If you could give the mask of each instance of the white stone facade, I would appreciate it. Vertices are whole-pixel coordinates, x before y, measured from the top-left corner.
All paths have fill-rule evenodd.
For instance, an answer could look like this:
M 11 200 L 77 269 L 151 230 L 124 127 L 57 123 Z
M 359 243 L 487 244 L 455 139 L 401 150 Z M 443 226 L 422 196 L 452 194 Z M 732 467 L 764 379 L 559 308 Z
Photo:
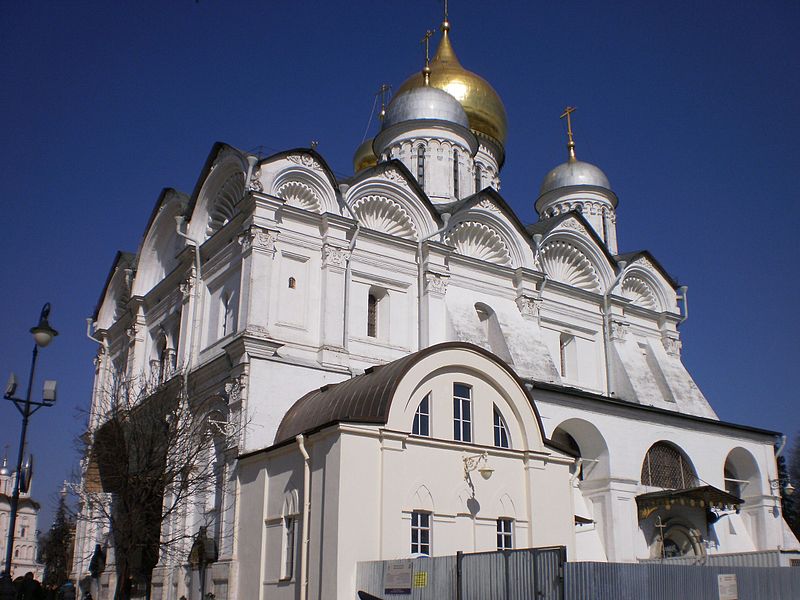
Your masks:
M 38 562 L 38 515 L 40 504 L 31 498 L 30 493 L 20 493 L 20 497 L 15 526 L 16 530 L 12 559 L 11 572 L 12 578 L 22 577 L 28 572 L 33 572 L 36 579 L 41 580 L 43 572 L 43 565 Z M 5 561 L 11 504 L 15 475 L 7 466 L 7 460 L 3 459 L 3 464 L 0 468 L 0 557 Z
M 574 184 L 547 191 L 537 203 L 542 221 L 526 228 L 499 195 L 499 163 L 468 129 L 421 120 L 385 132 L 375 147 L 383 162 L 339 181 L 316 151 L 297 148 L 261 160 L 223 144 L 214 145 L 193 196 L 166 189 L 159 198 L 137 254 L 118 254 L 95 315 L 94 334 L 99 341 L 91 429 L 104 423 L 103 391 L 112 374 L 158 373 L 162 380 L 192 374 L 201 400 L 220 399 L 226 419 L 248 423 L 239 443 L 216 456 L 225 483 L 200 513 L 188 512 L 170 526 L 195 531 L 200 525 L 213 526 L 220 553 L 204 585 L 217 599 L 292 598 L 353 598 L 356 562 L 408 556 L 419 515 L 426 515 L 432 554 L 496 549 L 498 520 L 512 521 L 514 546 L 566 545 L 570 560 L 634 561 L 657 556 L 667 544 L 671 552 L 700 554 L 785 549 L 798 544 L 785 527 L 770 480 L 775 480 L 774 433 L 720 422 L 680 359 L 680 288 L 648 252 L 621 254 L 617 251 L 616 197 L 610 189 Z M 360 422 L 353 413 L 302 431 L 302 442 L 277 438 L 298 399 L 318 388 L 347 380 L 444 342 L 463 342 L 462 346 L 425 355 L 400 381 L 384 421 Z M 645 510 L 636 497 L 666 488 L 654 474 L 643 475 L 660 451 L 674 457 L 689 476 L 682 489 L 712 486 L 745 500 L 739 514 L 678 499 L 670 509 Z M 164 558 L 154 577 L 154 599 L 200 598 L 197 578 L 183 559 Z M 472 388 L 474 440 L 454 439 L 453 385 L 460 382 Z M 95 543 L 109 544 L 107 528 L 78 526 L 75 577 L 85 576 Z M 485 452 L 494 472 L 490 480 L 465 481 L 464 458 Z M 430 435 L 413 435 L 414 412 L 425 394 L 431 393 Z M 501 413 L 511 441 L 507 449 L 492 443 L 493 409 Z M 417 170 L 419 140 L 424 141 L 424 177 Z M 101 589 L 113 589 L 113 571 L 101 576 Z M 482 161 L 482 179 L 474 178 L 476 161 Z M 657 523 L 674 530 L 664 538 Z

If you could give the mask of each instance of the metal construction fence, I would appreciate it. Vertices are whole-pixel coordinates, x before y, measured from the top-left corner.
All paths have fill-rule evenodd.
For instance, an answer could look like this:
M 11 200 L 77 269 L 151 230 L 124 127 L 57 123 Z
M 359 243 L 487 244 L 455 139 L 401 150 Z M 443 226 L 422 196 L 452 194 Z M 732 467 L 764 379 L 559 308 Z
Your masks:
M 582 563 L 565 563 L 564 568 L 565 600 L 673 600 L 677 598 L 697 600 L 800 600 L 800 569 L 788 567 L 758 567 L 694 566 L 662 564 Z
M 688 600 L 800 600 L 800 568 L 717 565 L 644 564 L 628 563 L 567 563 L 564 547 L 552 547 L 392 561 L 359 562 L 357 573 L 357 589 L 378 598 L 421 600 L 673 600 L 677 598 Z
M 469 554 L 429 558 L 418 558 L 406 561 L 380 561 L 359 563 L 357 571 L 357 589 L 380 598 L 409 598 L 413 600 L 484 600 L 494 598 L 508 600 L 564 600 L 563 591 L 562 566 L 566 558 L 566 549 L 562 547 L 549 547 Z M 402 574 L 399 578 L 393 576 L 394 571 Z

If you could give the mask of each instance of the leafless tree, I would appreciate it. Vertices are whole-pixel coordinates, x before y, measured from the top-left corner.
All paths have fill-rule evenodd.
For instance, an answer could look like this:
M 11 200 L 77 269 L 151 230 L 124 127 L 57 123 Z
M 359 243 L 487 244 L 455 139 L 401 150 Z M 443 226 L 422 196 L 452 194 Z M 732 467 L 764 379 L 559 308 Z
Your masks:
M 189 522 L 199 523 L 217 544 L 221 525 L 226 452 L 238 445 L 243 425 L 236 415 L 229 414 L 227 394 L 219 394 L 197 401 L 191 392 L 191 380 L 178 375 L 166 380 L 160 372 L 154 376 L 131 378 L 114 376 L 90 418 L 90 430 L 82 437 L 84 470 L 81 485 L 77 486 L 80 508 L 78 516 L 91 528 L 107 532 L 110 546 L 109 566 L 114 565 L 117 581 L 114 598 L 120 600 L 131 598 L 134 589 L 149 599 L 153 571 L 160 561 L 168 563 L 177 556 L 184 563 L 187 559 L 187 548 L 194 533 Z

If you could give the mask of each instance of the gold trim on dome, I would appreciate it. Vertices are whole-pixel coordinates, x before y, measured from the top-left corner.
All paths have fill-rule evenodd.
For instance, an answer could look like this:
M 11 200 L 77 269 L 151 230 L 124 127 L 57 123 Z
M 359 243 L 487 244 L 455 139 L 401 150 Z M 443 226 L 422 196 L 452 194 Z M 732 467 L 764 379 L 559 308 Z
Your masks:
M 442 37 L 436 54 L 430 62 L 430 85 L 447 92 L 457 99 L 464 109 L 468 117 L 470 128 L 495 140 L 501 144 L 505 142 L 507 134 L 507 120 L 505 108 L 498 94 L 487 81 L 478 75 L 465 69 L 460 63 L 452 46 L 449 35 L 450 24 L 446 22 L 442 25 Z M 409 77 L 398 89 L 397 94 L 424 85 L 423 74 L 418 72 Z

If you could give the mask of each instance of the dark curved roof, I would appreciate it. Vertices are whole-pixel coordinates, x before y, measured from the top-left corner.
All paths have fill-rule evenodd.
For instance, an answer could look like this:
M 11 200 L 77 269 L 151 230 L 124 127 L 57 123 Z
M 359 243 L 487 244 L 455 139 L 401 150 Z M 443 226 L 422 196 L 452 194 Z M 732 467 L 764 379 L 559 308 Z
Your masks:
M 478 353 L 499 365 L 512 376 L 526 395 L 533 410 L 543 437 L 544 433 L 540 416 L 531 395 L 524 383 L 506 363 L 490 352 L 478 346 L 464 342 L 445 342 L 427 348 L 387 364 L 370 368 L 363 374 L 337 384 L 326 385 L 303 396 L 288 410 L 279 427 L 275 439 L 275 445 L 291 440 L 296 436 L 318 430 L 325 426 L 341 422 L 379 424 L 387 424 L 392 399 L 400 382 L 412 366 L 424 358 L 439 351 L 451 349 L 463 349 Z

